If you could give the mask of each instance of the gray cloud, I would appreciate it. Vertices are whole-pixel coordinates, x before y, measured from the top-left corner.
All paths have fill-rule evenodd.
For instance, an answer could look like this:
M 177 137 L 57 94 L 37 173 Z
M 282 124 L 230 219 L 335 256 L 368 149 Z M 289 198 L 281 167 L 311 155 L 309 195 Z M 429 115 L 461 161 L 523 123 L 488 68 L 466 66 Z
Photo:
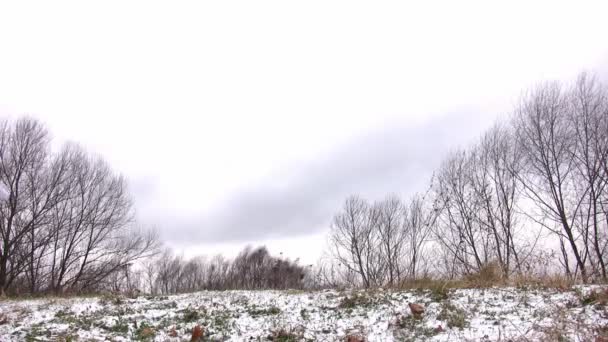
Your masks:
M 330 153 L 328 157 L 300 166 L 296 170 L 272 179 L 267 179 L 246 189 L 242 189 L 216 210 L 208 214 L 194 219 L 166 218 L 159 222 L 164 238 L 173 243 L 184 245 L 197 243 L 254 241 L 271 238 L 290 237 L 314 233 L 328 226 L 332 216 L 340 207 L 344 198 L 350 194 L 356 193 L 371 199 L 379 198 L 390 192 L 408 194 L 425 189 L 433 171 L 449 150 L 463 145 L 480 135 L 495 118 L 479 115 L 474 111 L 463 110 L 417 126 L 393 125 L 358 138 Z

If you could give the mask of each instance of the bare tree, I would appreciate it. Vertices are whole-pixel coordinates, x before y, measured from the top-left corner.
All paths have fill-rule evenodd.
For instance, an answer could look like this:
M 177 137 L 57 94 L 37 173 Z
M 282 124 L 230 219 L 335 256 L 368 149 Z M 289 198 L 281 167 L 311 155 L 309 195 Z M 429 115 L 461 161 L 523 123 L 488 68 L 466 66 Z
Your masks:
M 474 192 L 470 176 L 474 171 L 474 166 L 471 154 L 464 151 L 459 151 L 452 154 L 442 165 L 438 171 L 435 184 L 435 202 L 434 207 L 437 211 L 437 224 L 434 235 L 445 251 L 452 259 L 451 266 L 455 268 L 452 272 L 467 274 L 479 271 L 491 258 L 491 242 L 488 235 L 481 227 L 477 218 L 478 213 L 482 210 L 481 201 Z
M 32 264 L 36 258 L 35 253 L 40 243 L 44 244 L 44 238 L 36 238 L 38 232 L 45 235 L 41 230 L 44 226 L 45 216 L 58 200 L 55 189 L 63 177 L 50 171 L 48 167 L 49 153 L 49 139 L 47 130 L 38 122 L 30 119 L 21 119 L 12 124 L 7 121 L 0 123 L 0 180 L 8 189 L 9 194 L 7 203 L 0 205 L 0 237 L 2 244 L 0 251 L 0 293 L 4 294 L 6 290 L 28 265 L 29 260 L 31 282 L 35 285 L 37 275 Z
M 606 265 L 606 227 L 603 221 L 605 214 L 602 201 L 608 191 L 605 165 L 608 154 L 608 94 L 604 86 L 597 82 L 595 78 L 586 74 L 581 74 L 569 95 L 570 103 L 567 123 L 574 128 L 574 138 L 577 148 L 573 150 L 574 166 L 574 184 L 577 197 L 582 199 L 581 209 L 578 213 L 575 226 L 579 229 L 584 244 L 585 252 L 589 259 L 591 268 L 605 280 L 607 276 Z
M 377 208 L 373 208 L 368 203 L 357 196 L 351 196 L 345 202 L 342 212 L 334 216 L 333 222 L 331 227 L 330 240 L 333 255 L 336 261 L 350 272 L 357 274 L 360 278 L 362 284 L 366 287 L 377 285 L 381 280 L 384 269 L 384 266 L 381 261 L 381 253 L 378 253 L 378 245 L 379 241 L 377 232 L 375 230 L 379 216 Z
M 422 194 L 417 193 L 413 196 L 404 208 L 404 219 L 403 234 L 405 255 L 404 267 L 407 271 L 406 275 L 409 279 L 416 280 L 426 260 L 426 253 L 425 247 L 429 244 L 433 226 L 436 220 L 436 213 L 434 209 L 429 207 L 430 202 L 427 198 L 428 193 Z
M 388 281 L 388 285 L 392 286 L 401 280 L 404 272 L 402 262 L 406 240 L 405 237 L 405 209 L 400 199 L 395 195 L 390 195 L 384 200 L 374 205 L 378 213 L 377 226 L 377 231 L 379 235 L 379 245 L 382 256 L 381 262 L 385 264 Z
M 166 249 L 157 260 L 156 263 L 157 267 L 156 276 L 156 289 L 159 293 L 168 294 L 181 292 L 179 281 L 183 266 L 183 259 L 179 256 L 174 256 L 170 249 Z
M 21 119 L 13 123 L 6 121 L 0 123 L 0 181 L 7 186 L 8 200 L 0 204 L 0 290 L 3 294 L 19 278 L 20 290 L 26 288 L 33 293 L 49 289 L 60 290 L 67 286 L 71 289 L 82 290 L 99 285 L 103 279 L 153 252 L 158 243 L 154 233 L 135 228 L 131 219 L 131 203 L 124 179 L 114 174 L 102 159 L 89 157 L 84 151 L 72 145 L 67 145 L 57 154 L 50 153 L 48 132 L 40 122 L 29 119 Z
M 477 214 L 477 219 L 482 229 L 491 237 L 494 251 L 493 257 L 500 267 L 504 277 L 508 277 L 513 269 L 521 270 L 522 257 L 530 253 L 525 253 L 517 238 L 518 233 L 517 224 L 518 213 L 516 209 L 518 204 L 521 191 L 521 185 L 518 180 L 522 167 L 522 159 L 512 133 L 507 126 L 497 124 L 485 134 L 478 145 L 473 148 L 472 156 L 473 164 L 471 176 L 473 190 L 480 210 Z
M 583 209 L 587 191 L 577 191 L 576 176 L 578 146 L 576 139 L 576 129 L 569 121 L 571 106 L 568 96 L 557 83 L 546 83 L 525 96 L 516 111 L 515 124 L 515 131 L 525 159 L 525 171 L 522 183 L 527 195 L 542 212 L 537 221 L 558 236 L 562 244 L 562 260 L 567 274 L 574 276 L 579 272 L 583 280 L 587 280 L 589 274 L 586 267 L 587 253 L 586 243 L 579 241 L 584 237 L 576 226 L 576 221 Z M 568 258 L 570 252 L 574 259 L 575 267 L 573 271 Z
M 128 195 L 123 177 L 113 175 L 108 165 L 101 159 L 89 157 L 77 146 L 67 146 L 63 151 L 68 161 L 68 176 L 70 180 L 67 191 L 71 196 L 54 207 L 51 224 L 53 233 L 53 254 L 51 260 L 51 288 L 56 291 L 62 291 L 66 287 L 79 290 L 85 289 L 111 273 L 117 271 L 136 260 L 153 252 L 156 246 L 155 237 L 138 231 L 132 227 L 131 201 Z
M 230 268 L 231 266 L 229 261 L 221 255 L 215 255 L 210 261 L 208 265 L 206 265 L 206 285 L 208 289 L 213 290 L 225 290 L 228 286 L 228 280 L 230 277 Z

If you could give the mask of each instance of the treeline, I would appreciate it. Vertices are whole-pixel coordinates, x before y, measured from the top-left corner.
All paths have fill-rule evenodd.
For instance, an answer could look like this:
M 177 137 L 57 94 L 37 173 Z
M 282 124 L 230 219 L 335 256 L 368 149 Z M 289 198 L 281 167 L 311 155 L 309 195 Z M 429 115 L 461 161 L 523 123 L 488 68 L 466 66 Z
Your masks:
M 605 85 L 592 76 L 581 74 L 574 84 L 566 86 L 556 82 L 543 84 L 525 94 L 507 121 L 497 124 L 485 133 L 474 145 L 451 152 L 436 171 L 427 192 L 404 201 L 393 195 L 382 201 L 371 203 L 356 196 L 349 197 L 331 225 L 329 257 L 320 266 L 317 279 L 328 286 L 339 284 L 359 285 L 364 287 L 390 285 L 430 276 L 449 278 L 466 277 L 491 268 L 496 268 L 504 280 L 516 276 L 541 277 L 551 273 L 586 282 L 607 280 L 608 244 L 608 93 Z
M 5 197 L 0 203 L 0 291 L 2 295 L 9 293 L 72 292 L 95 291 L 107 287 L 111 276 L 152 255 L 157 251 L 159 244 L 154 232 L 139 227 L 133 219 L 133 207 L 124 178 L 114 173 L 103 159 L 91 155 L 75 144 L 65 144 L 56 152 L 52 152 L 50 135 L 46 127 L 36 120 L 25 118 L 16 121 L 0 120 L 0 182 L 4 187 Z
M 312 287 L 310 274 L 310 267 L 299 265 L 297 260 L 293 261 L 280 257 L 272 256 L 264 246 L 255 248 L 246 247 L 233 259 L 227 259 L 221 255 L 217 255 L 211 258 L 201 256 L 188 259 L 175 255 L 168 249 L 158 256 L 148 260 L 137 270 L 130 270 L 122 274 L 117 274 L 112 291 L 130 291 L 134 289 L 138 289 L 155 294 L 169 294 L 190 292 L 204 290 L 222 290 L 235 289 L 248 290 L 271 289 L 300 289 Z

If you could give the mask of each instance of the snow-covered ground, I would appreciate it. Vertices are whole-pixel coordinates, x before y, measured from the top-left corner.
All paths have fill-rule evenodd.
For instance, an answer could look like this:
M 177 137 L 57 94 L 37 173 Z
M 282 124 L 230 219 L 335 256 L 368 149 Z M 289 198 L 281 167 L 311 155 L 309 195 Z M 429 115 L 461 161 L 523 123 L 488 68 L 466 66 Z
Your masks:
M 608 317 L 603 296 L 592 295 L 593 291 L 606 291 L 606 287 L 580 287 L 567 291 L 507 288 L 477 289 L 461 289 L 446 291 L 413 290 L 405 291 L 380 290 L 372 291 L 339 291 L 333 290 L 309 292 L 291 291 L 246 291 L 202 292 L 170 296 L 142 296 L 132 299 L 118 297 L 52 298 L 29 300 L 9 300 L 0 302 L 0 341 L 81 341 L 98 340 L 121 341 L 135 340 L 166 341 L 190 341 L 193 328 L 198 324 L 204 331 L 204 341 L 300 341 L 346 341 L 348 336 L 364 337 L 350 341 L 396 341 L 419 340 L 451 341 L 542 340 L 591 340 L 608 329 Z M 425 312 L 420 318 L 410 315 L 408 303 L 424 304 Z

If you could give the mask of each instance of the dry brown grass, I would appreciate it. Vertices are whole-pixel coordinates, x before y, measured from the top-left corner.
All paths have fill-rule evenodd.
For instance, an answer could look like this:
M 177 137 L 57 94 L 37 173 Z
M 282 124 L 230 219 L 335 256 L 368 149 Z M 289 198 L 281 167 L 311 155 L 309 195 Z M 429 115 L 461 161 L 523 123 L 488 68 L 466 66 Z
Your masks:
M 509 281 L 510 285 L 518 287 L 528 287 L 550 289 L 555 289 L 559 290 L 564 291 L 570 290 L 576 283 L 575 281 L 562 275 L 548 275 L 541 277 L 531 277 L 533 276 L 519 274 L 512 277 Z
M 475 285 L 475 287 L 488 287 L 504 283 L 503 273 L 498 263 L 491 262 L 481 267 L 479 271 L 466 276 L 464 278 L 467 282 Z
M 408 280 L 401 283 L 397 286 L 400 289 L 408 289 L 429 290 L 434 293 L 441 294 L 451 289 L 470 288 L 478 288 L 501 287 L 508 286 L 534 288 L 549 289 L 555 289 L 563 291 L 571 290 L 576 281 L 562 275 L 552 275 L 536 276 L 521 274 L 514 274 L 507 278 L 503 277 L 502 272 L 498 264 L 490 263 L 477 272 L 455 279 L 450 279 L 434 278 L 427 276 L 413 280 Z

